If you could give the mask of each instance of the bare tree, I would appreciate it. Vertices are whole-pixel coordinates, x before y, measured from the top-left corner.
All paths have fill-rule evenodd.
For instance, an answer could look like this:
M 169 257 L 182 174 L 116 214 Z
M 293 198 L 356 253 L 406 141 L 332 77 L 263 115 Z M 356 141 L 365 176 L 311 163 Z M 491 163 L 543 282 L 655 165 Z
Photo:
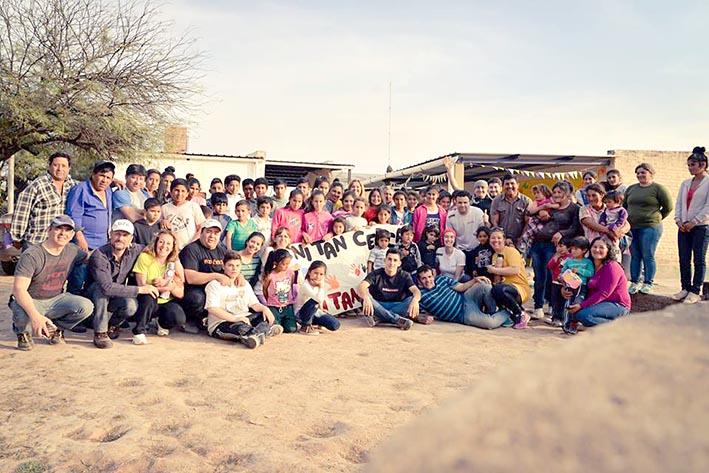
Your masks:
M 161 136 L 164 126 L 175 119 L 175 114 L 185 110 L 197 89 L 198 77 L 197 66 L 202 54 L 194 49 L 194 42 L 185 34 L 175 37 L 171 33 L 171 24 L 159 18 L 158 6 L 133 0 L 108 4 L 100 0 L 0 0 L 0 162 L 21 150 L 36 154 L 58 145 L 106 157 L 129 156 L 138 151 L 154 148 Z

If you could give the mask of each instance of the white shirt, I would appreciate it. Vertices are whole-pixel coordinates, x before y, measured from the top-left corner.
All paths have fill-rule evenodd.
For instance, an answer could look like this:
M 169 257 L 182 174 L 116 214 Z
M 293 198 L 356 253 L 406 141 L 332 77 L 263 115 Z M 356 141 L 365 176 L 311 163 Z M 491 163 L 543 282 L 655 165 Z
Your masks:
M 455 230 L 457 235 L 456 240 L 457 248 L 464 251 L 473 250 L 478 246 L 477 233 L 478 228 L 484 225 L 484 214 L 482 210 L 476 207 L 470 206 L 466 214 L 461 214 L 456 207 L 449 210 L 446 222 L 446 228 L 451 228 Z
M 217 307 L 224 309 L 234 316 L 243 317 L 247 316 L 251 313 L 249 307 L 259 302 L 250 285 L 246 284 L 240 287 L 234 286 L 222 286 L 219 281 L 213 280 L 205 288 L 206 300 L 205 305 L 205 309 Z M 218 325 L 225 321 L 209 313 L 208 318 L 208 331 L 211 335 Z

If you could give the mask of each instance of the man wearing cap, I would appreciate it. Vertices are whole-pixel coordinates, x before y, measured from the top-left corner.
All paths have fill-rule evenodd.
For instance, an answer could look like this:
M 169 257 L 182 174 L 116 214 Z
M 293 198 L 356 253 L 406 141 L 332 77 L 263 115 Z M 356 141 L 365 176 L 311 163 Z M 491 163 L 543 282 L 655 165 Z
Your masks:
M 138 307 L 137 298 L 138 294 L 149 294 L 156 298 L 160 295 L 158 289 L 151 285 L 140 286 L 127 284 L 128 278 L 142 250 L 142 246 L 133 243 L 134 226 L 128 219 L 118 219 L 112 224 L 109 243 L 100 247 L 93 252 L 89 260 L 89 276 L 87 282 L 87 293 L 94 305 L 94 315 L 93 320 L 94 338 L 93 343 L 98 348 L 110 348 L 113 344 L 110 338 L 118 338 L 118 328 L 123 321 L 136 313 Z
M 67 215 L 59 215 L 50 222 L 47 239 L 40 244 L 30 246 L 21 256 L 17 264 L 10 303 L 13 316 L 13 329 L 18 339 L 17 349 L 27 351 L 34 347 L 30 326 L 35 335 L 47 338 L 52 345 L 65 344 L 63 330 L 72 328 L 91 315 L 93 308 L 91 301 L 83 297 L 63 292 L 64 284 L 70 272 L 75 265 L 85 260 L 87 253 L 71 242 L 75 234 L 75 222 Z
M 228 250 L 220 241 L 220 236 L 223 229 L 220 223 L 213 219 L 207 219 L 202 227 L 199 239 L 189 244 L 181 250 L 179 256 L 184 270 L 186 282 L 184 297 L 179 302 L 187 316 L 188 320 L 198 327 L 202 327 L 202 319 L 208 315 L 204 307 L 206 300 L 205 286 L 213 280 L 219 281 L 222 285 L 229 286 L 233 284 L 230 278 L 223 274 L 224 258 Z M 193 326 L 187 326 L 186 331 L 195 331 Z
M 69 174 L 71 169 L 71 158 L 67 153 L 57 152 L 49 156 L 47 173 L 36 178 L 19 194 L 13 215 L 10 232 L 12 238 L 19 248 L 21 242 L 25 246 L 42 243 L 47 239 L 49 226 L 52 219 L 58 215 L 64 214 L 68 192 L 76 183 Z
M 140 164 L 131 164 L 126 171 L 125 189 L 116 191 L 113 195 L 113 218 L 116 219 L 122 218 L 134 223 L 143 217 L 142 213 L 145 200 L 151 196 L 144 190 L 146 174 L 146 170 L 144 166 Z
M 70 216 L 76 224 L 76 229 L 74 241 L 83 251 L 89 253 L 95 249 L 107 243 L 112 210 L 112 192 L 109 186 L 113 181 L 115 166 L 112 162 L 104 161 L 98 161 L 94 166 L 89 180 L 81 183 L 71 189 L 67 198 L 66 214 Z M 76 266 L 70 275 L 68 283 L 67 291 L 76 294 L 80 294 L 83 288 L 88 269 L 86 263 Z

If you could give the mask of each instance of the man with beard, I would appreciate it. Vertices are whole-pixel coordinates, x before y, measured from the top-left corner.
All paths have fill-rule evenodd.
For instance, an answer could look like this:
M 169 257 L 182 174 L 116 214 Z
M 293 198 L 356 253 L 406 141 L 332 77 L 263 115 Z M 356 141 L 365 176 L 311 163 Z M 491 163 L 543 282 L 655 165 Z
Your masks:
M 122 322 L 136 313 L 138 307 L 137 298 L 138 294 L 149 294 L 156 298 L 160 295 L 158 289 L 151 285 L 140 286 L 127 284 L 128 278 L 143 247 L 133 243 L 134 227 L 130 220 L 120 219 L 114 222 L 111 228 L 110 239 L 109 243 L 100 247 L 92 253 L 89 263 L 88 295 L 94 305 L 94 313 L 93 322 L 94 336 L 93 343 L 98 348 L 110 348 L 113 344 L 111 340 L 118 337 L 119 327 Z

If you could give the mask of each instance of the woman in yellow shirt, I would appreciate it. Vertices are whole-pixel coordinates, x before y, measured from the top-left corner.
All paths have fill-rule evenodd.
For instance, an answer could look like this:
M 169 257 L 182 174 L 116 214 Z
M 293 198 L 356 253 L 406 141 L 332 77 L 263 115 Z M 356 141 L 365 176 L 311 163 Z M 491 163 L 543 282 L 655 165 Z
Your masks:
M 186 323 L 186 316 L 182 308 L 174 298 L 182 298 L 184 294 L 184 272 L 178 257 L 175 234 L 169 230 L 161 230 L 139 256 L 133 269 L 138 286 L 153 285 L 160 291 L 160 296 L 156 299 L 150 294 L 138 295 L 138 310 L 136 314 L 137 323 L 133 331 L 133 344 L 142 345 L 148 343 L 145 335 L 149 321 L 154 317 L 158 318 L 157 335 L 162 336 L 168 335 L 170 328 L 182 326 Z
M 499 307 L 505 309 L 509 312 L 514 323 L 513 328 L 518 329 L 526 328 L 530 316 L 522 309 L 522 304 L 530 299 L 531 293 L 526 277 L 525 264 L 523 259 L 517 250 L 513 247 L 505 245 L 505 231 L 499 227 L 495 227 L 490 231 L 489 243 L 495 252 L 492 265 L 488 266 L 488 271 L 494 278 L 494 285 L 492 291 L 492 296 Z

